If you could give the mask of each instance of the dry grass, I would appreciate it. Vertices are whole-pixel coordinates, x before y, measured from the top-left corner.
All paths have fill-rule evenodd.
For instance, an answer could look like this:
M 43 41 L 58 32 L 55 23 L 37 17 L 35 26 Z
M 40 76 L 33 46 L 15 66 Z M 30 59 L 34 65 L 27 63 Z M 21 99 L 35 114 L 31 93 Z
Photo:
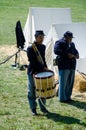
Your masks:
M 14 54 L 18 51 L 18 47 L 17 49 L 16 45 L 12 45 L 8 46 L 10 45 L 4 45 L 6 46 L 1 46 L 0 49 L 1 59 L 0 57 L 0 62 L 4 60 L 2 59 L 4 59 Z M 19 61 L 20 59 L 20 63 L 23 64 L 28 64 L 28 62 L 27 55 L 25 51 L 20 51 L 20 55 L 18 59 Z M 14 61 L 15 56 L 11 59 Z
M 75 91 L 79 91 L 83 92 L 86 91 L 86 79 L 82 77 L 79 73 L 76 73 L 75 79 L 74 88 Z

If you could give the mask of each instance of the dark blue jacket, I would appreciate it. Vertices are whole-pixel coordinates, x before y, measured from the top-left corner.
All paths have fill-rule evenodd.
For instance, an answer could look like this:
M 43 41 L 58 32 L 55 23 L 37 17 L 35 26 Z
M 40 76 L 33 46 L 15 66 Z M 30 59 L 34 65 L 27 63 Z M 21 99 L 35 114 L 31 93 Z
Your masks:
M 69 44 L 66 42 L 64 38 L 63 38 L 58 41 L 56 41 L 54 48 L 54 52 L 57 56 L 57 59 L 56 57 L 58 64 L 58 68 L 59 70 L 70 69 L 74 69 L 75 71 L 76 65 L 76 59 L 75 58 L 69 59 L 68 57 L 68 53 L 70 53 L 74 55 L 79 55 L 79 54 L 76 48 L 75 47 L 74 43 L 72 42 Z
M 41 44 L 39 44 L 35 43 L 36 46 L 41 55 L 42 58 L 44 62 L 44 65 L 41 64 L 37 59 L 36 53 L 35 52 L 32 46 L 28 47 L 27 51 L 28 61 L 30 62 L 28 68 L 28 74 L 34 74 L 35 72 L 39 72 L 43 71 L 44 67 L 47 67 L 45 59 L 45 49 L 46 49 L 45 45 Z

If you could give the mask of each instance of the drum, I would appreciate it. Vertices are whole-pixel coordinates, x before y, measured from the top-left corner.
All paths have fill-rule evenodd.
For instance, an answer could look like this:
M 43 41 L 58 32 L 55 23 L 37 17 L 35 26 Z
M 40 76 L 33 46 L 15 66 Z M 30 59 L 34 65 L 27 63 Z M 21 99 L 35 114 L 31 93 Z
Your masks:
M 56 94 L 56 88 L 54 76 L 54 72 L 52 71 L 44 71 L 46 72 L 41 72 L 34 75 L 34 79 L 36 88 L 36 92 L 37 96 L 42 98 L 46 98 L 46 99 L 54 97 Z

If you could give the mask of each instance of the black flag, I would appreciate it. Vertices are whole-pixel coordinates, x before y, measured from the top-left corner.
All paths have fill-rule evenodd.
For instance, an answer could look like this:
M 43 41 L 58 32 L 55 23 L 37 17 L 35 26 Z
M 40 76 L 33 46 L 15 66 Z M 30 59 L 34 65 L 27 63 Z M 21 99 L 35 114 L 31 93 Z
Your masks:
M 24 48 L 24 44 L 25 40 L 22 29 L 20 21 L 19 20 L 16 24 L 15 33 L 16 31 L 16 37 L 17 43 L 17 47 L 23 49 Z

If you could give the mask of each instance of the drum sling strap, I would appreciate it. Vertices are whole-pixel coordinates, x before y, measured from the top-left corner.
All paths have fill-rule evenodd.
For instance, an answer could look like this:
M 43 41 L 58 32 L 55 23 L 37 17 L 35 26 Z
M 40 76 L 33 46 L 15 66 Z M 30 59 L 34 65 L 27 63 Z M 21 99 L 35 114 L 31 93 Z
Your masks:
M 34 43 L 33 42 L 32 46 L 36 55 L 38 61 L 43 65 L 44 65 L 44 62 L 39 51 Z

